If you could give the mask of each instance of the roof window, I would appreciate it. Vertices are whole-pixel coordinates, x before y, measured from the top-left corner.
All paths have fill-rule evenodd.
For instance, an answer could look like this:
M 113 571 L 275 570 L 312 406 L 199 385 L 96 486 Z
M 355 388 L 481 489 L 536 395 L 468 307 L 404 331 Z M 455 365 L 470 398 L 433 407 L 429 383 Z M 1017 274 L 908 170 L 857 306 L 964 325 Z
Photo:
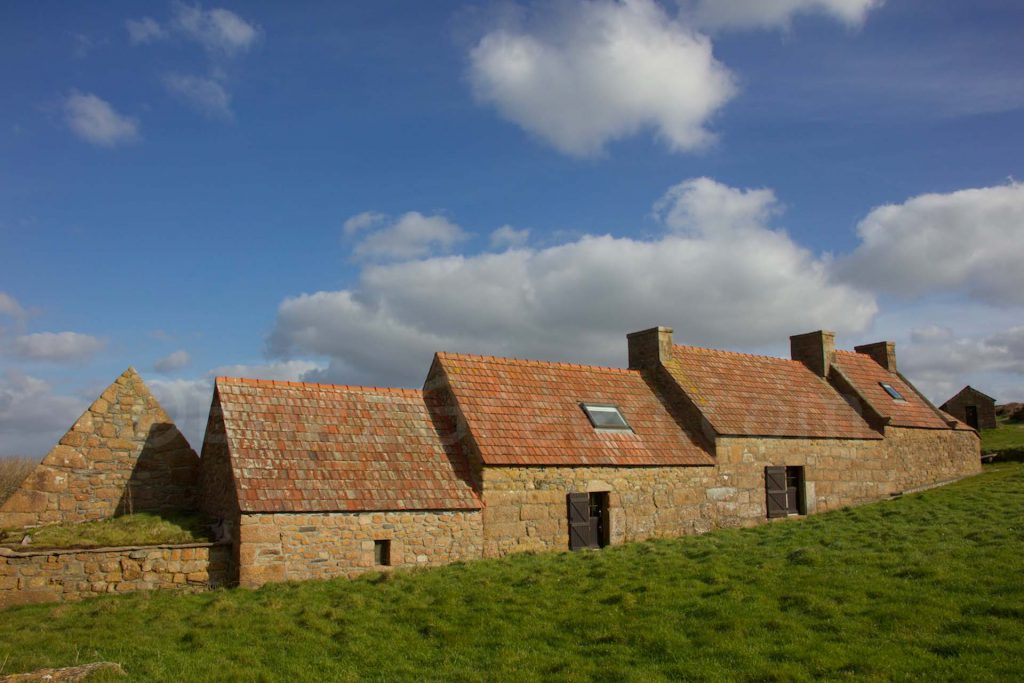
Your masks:
M 584 403 L 580 403 L 581 407 L 587 416 L 594 428 L 604 430 L 630 430 L 630 427 L 617 407 L 609 405 L 603 405 Z
M 905 399 L 898 390 L 894 388 L 891 384 L 880 382 L 880 386 L 896 401 L 905 401 Z

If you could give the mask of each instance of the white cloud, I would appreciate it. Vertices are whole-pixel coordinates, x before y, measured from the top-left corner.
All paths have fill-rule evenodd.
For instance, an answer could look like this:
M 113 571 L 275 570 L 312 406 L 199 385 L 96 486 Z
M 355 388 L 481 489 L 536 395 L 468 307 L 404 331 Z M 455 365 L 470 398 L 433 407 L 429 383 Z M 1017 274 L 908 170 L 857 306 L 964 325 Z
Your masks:
M 0 378 L 0 456 L 18 455 L 32 457 L 41 456 L 50 449 L 87 406 L 87 401 L 78 398 L 53 394 L 49 383 L 14 370 L 7 370 Z
M 1024 270 L 1020 266 L 1020 255 L 1024 253 L 1024 184 L 1015 182 L 1006 185 L 957 191 L 947 194 L 927 194 L 914 197 L 901 204 L 892 204 L 874 208 L 856 227 L 862 243 L 853 253 L 838 263 L 838 275 L 847 281 L 880 291 L 907 297 L 915 297 L 938 292 L 963 292 L 976 299 L 997 306 L 1024 305 Z
M 220 366 L 210 371 L 210 376 L 224 376 L 286 381 L 300 381 L 309 374 L 325 369 L 323 365 L 315 362 L 303 360 L 290 360 L 263 364 L 239 364 Z
M 106 344 L 103 340 L 90 335 L 73 332 L 62 332 L 56 333 L 44 332 L 19 336 L 14 339 L 11 350 L 15 356 L 28 360 L 61 362 L 80 361 L 88 358 L 104 348 Z
M 196 452 L 200 452 L 212 398 L 212 379 L 207 377 L 190 379 L 144 379 L 147 385 L 178 428 L 184 435 Z
M 163 39 L 167 37 L 168 33 L 157 21 L 152 18 L 147 16 L 140 19 L 129 19 L 125 21 L 125 26 L 128 33 L 130 43 L 134 45 L 148 43 Z
M 479 101 L 495 106 L 504 117 L 535 134 L 566 154 L 591 157 L 600 154 L 608 142 L 653 129 L 674 151 L 693 150 L 707 145 L 714 137 L 705 127 L 707 120 L 737 92 L 731 73 L 713 57 L 710 39 L 667 15 L 653 0 L 576 0 L 534 7 L 533 23 L 526 28 L 502 27 L 487 33 L 469 52 L 469 74 L 474 92 Z
M 159 360 L 154 365 L 154 369 L 159 372 L 164 373 L 169 373 L 184 368 L 191 362 L 191 358 L 187 351 L 183 350 L 178 350 Z
M 392 223 L 381 225 L 383 219 L 377 216 L 368 224 L 366 216 L 374 216 L 367 213 L 360 214 L 346 221 L 345 228 L 346 232 L 354 232 L 353 226 L 361 229 L 371 225 L 381 226 L 369 233 L 354 247 L 353 252 L 356 257 L 371 259 L 410 259 L 426 256 L 435 251 L 447 251 L 456 243 L 469 237 L 460 227 L 441 216 L 425 216 L 418 212 L 412 211 L 404 214 Z
M 247 21 L 238 15 L 226 9 L 220 8 L 205 10 L 199 5 L 193 6 L 179 2 L 174 8 L 173 27 L 184 36 L 199 43 L 210 52 L 227 55 L 234 55 L 247 51 L 259 40 L 260 31 L 259 27 Z
M 4 292 L 0 292 L 0 315 L 8 316 L 17 320 L 23 320 L 26 316 L 26 312 L 20 305 L 14 297 Z
M 350 236 L 362 230 L 379 225 L 387 220 L 387 216 L 381 213 L 370 211 L 366 211 L 346 219 L 343 225 L 343 232 L 346 236 Z
M 212 118 L 232 119 L 233 115 L 231 108 L 231 95 L 217 79 L 197 76 L 172 73 L 165 76 L 164 83 L 168 90 L 181 98 L 202 113 Z
M 898 364 L 901 370 L 915 381 L 916 385 L 939 405 L 968 383 L 1003 402 L 1024 399 L 1024 384 L 1020 381 L 1024 372 L 1024 326 L 1015 326 L 992 334 L 980 336 L 970 335 L 958 336 L 952 328 L 936 325 L 912 330 L 906 347 L 897 351 Z
M 625 333 L 657 324 L 674 325 L 679 342 L 746 348 L 785 344 L 790 334 L 826 327 L 846 334 L 864 329 L 877 311 L 873 297 L 846 285 L 830 283 L 826 262 L 751 216 L 766 218 L 778 210 L 773 195 L 766 190 L 739 191 L 703 178 L 673 187 L 657 205 L 668 233 L 650 241 L 594 235 L 543 249 L 528 248 L 470 256 L 451 256 L 363 268 L 358 284 L 351 289 L 302 295 L 282 301 L 269 342 L 270 352 L 284 357 L 294 353 L 327 357 L 332 365 L 317 376 L 333 381 L 414 386 L 422 382 L 432 353 L 437 349 L 621 365 L 625 358 Z M 681 217 L 703 215 L 711 227 L 696 231 Z
M 503 225 L 492 232 L 490 236 L 490 243 L 493 248 L 506 248 L 519 247 L 525 245 L 529 239 L 530 229 L 517 229 L 510 225 Z
M 797 15 L 817 14 L 829 16 L 851 26 L 861 26 L 871 10 L 881 6 L 884 0 L 697 0 L 693 9 L 694 21 L 700 26 L 711 29 L 735 29 L 788 27 L 793 17 Z
M 139 125 L 136 119 L 118 114 L 109 103 L 93 94 L 74 91 L 64 101 L 65 120 L 72 131 L 82 139 L 96 145 L 111 147 L 121 143 L 131 142 L 139 138 Z

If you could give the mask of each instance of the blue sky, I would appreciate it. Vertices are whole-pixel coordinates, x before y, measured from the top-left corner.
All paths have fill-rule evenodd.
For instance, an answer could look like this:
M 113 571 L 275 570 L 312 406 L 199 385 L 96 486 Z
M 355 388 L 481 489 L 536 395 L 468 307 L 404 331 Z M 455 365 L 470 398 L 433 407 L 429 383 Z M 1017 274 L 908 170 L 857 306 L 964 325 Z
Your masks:
M 1024 6 L 1011 0 L 781 0 L 593 1 L 523 3 L 104 3 L 80 7 L 57 2 L 7 3 L 0 12 L 0 249 L 0 455 L 41 455 L 97 393 L 129 364 L 135 366 L 195 442 L 205 420 L 214 373 L 380 385 L 419 386 L 434 349 L 622 365 L 627 331 L 658 324 L 672 325 L 678 342 L 785 355 L 789 335 L 823 327 L 836 330 L 842 347 L 883 338 L 896 340 L 900 367 L 933 399 L 941 402 L 967 382 L 1003 400 L 1024 400 L 1024 185 Z

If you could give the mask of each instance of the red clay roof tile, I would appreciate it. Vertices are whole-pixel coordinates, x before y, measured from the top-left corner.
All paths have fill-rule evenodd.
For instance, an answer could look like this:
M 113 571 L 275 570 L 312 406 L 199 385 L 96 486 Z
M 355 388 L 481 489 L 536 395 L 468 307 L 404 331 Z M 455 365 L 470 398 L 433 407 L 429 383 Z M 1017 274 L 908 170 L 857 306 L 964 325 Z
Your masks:
M 439 353 L 437 357 L 486 465 L 572 466 L 591 465 L 711 465 L 714 461 L 695 439 L 679 424 L 639 372 L 625 369 L 459 354 Z M 595 430 L 579 404 L 585 402 L 618 406 L 632 431 Z
M 943 419 L 898 375 L 887 370 L 868 355 L 849 351 L 836 351 L 835 365 L 880 415 L 891 417 L 890 424 L 897 426 L 927 428 L 950 429 L 948 423 Z M 899 401 L 892 398 L 881 386 L 883 382 L 891 385 L 904 397 L 905 401 Z
M 469 465 L 457 445 L 448 444 L 452 421 L 429 408 L 420 390 L 357 387 L 218 377 L 216 382 L 241 509 L 246 512 L 344 511 L 434 509 L 478 509 L 482 504 L 469 483 Z
M 679 386 L 691 398 L 718 434 L 733 435 L 874 439 L 881 437 L 825 380 L 817 376 L 799 362 L 786 359 L 678 345 L 673 347 L 673 357 L 665 366 Z

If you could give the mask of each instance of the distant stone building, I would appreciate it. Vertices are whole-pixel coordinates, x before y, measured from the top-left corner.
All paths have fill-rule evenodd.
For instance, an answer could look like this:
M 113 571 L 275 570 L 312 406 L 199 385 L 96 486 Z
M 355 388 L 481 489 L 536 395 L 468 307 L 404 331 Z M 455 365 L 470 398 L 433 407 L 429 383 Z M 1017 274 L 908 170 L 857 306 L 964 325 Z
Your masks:
M 199 458 L 133 368 L 129 368 L 97 398 L 11 496 L 0 507 L 0 529 L 65 522 L 91 521 L 134 512 L 176 512 L 197 509 Z
M 941 409 L 975 429 L 992 429 L 997 427 L 996 417 L 995 399 L 968 385 L 942 405 Z

